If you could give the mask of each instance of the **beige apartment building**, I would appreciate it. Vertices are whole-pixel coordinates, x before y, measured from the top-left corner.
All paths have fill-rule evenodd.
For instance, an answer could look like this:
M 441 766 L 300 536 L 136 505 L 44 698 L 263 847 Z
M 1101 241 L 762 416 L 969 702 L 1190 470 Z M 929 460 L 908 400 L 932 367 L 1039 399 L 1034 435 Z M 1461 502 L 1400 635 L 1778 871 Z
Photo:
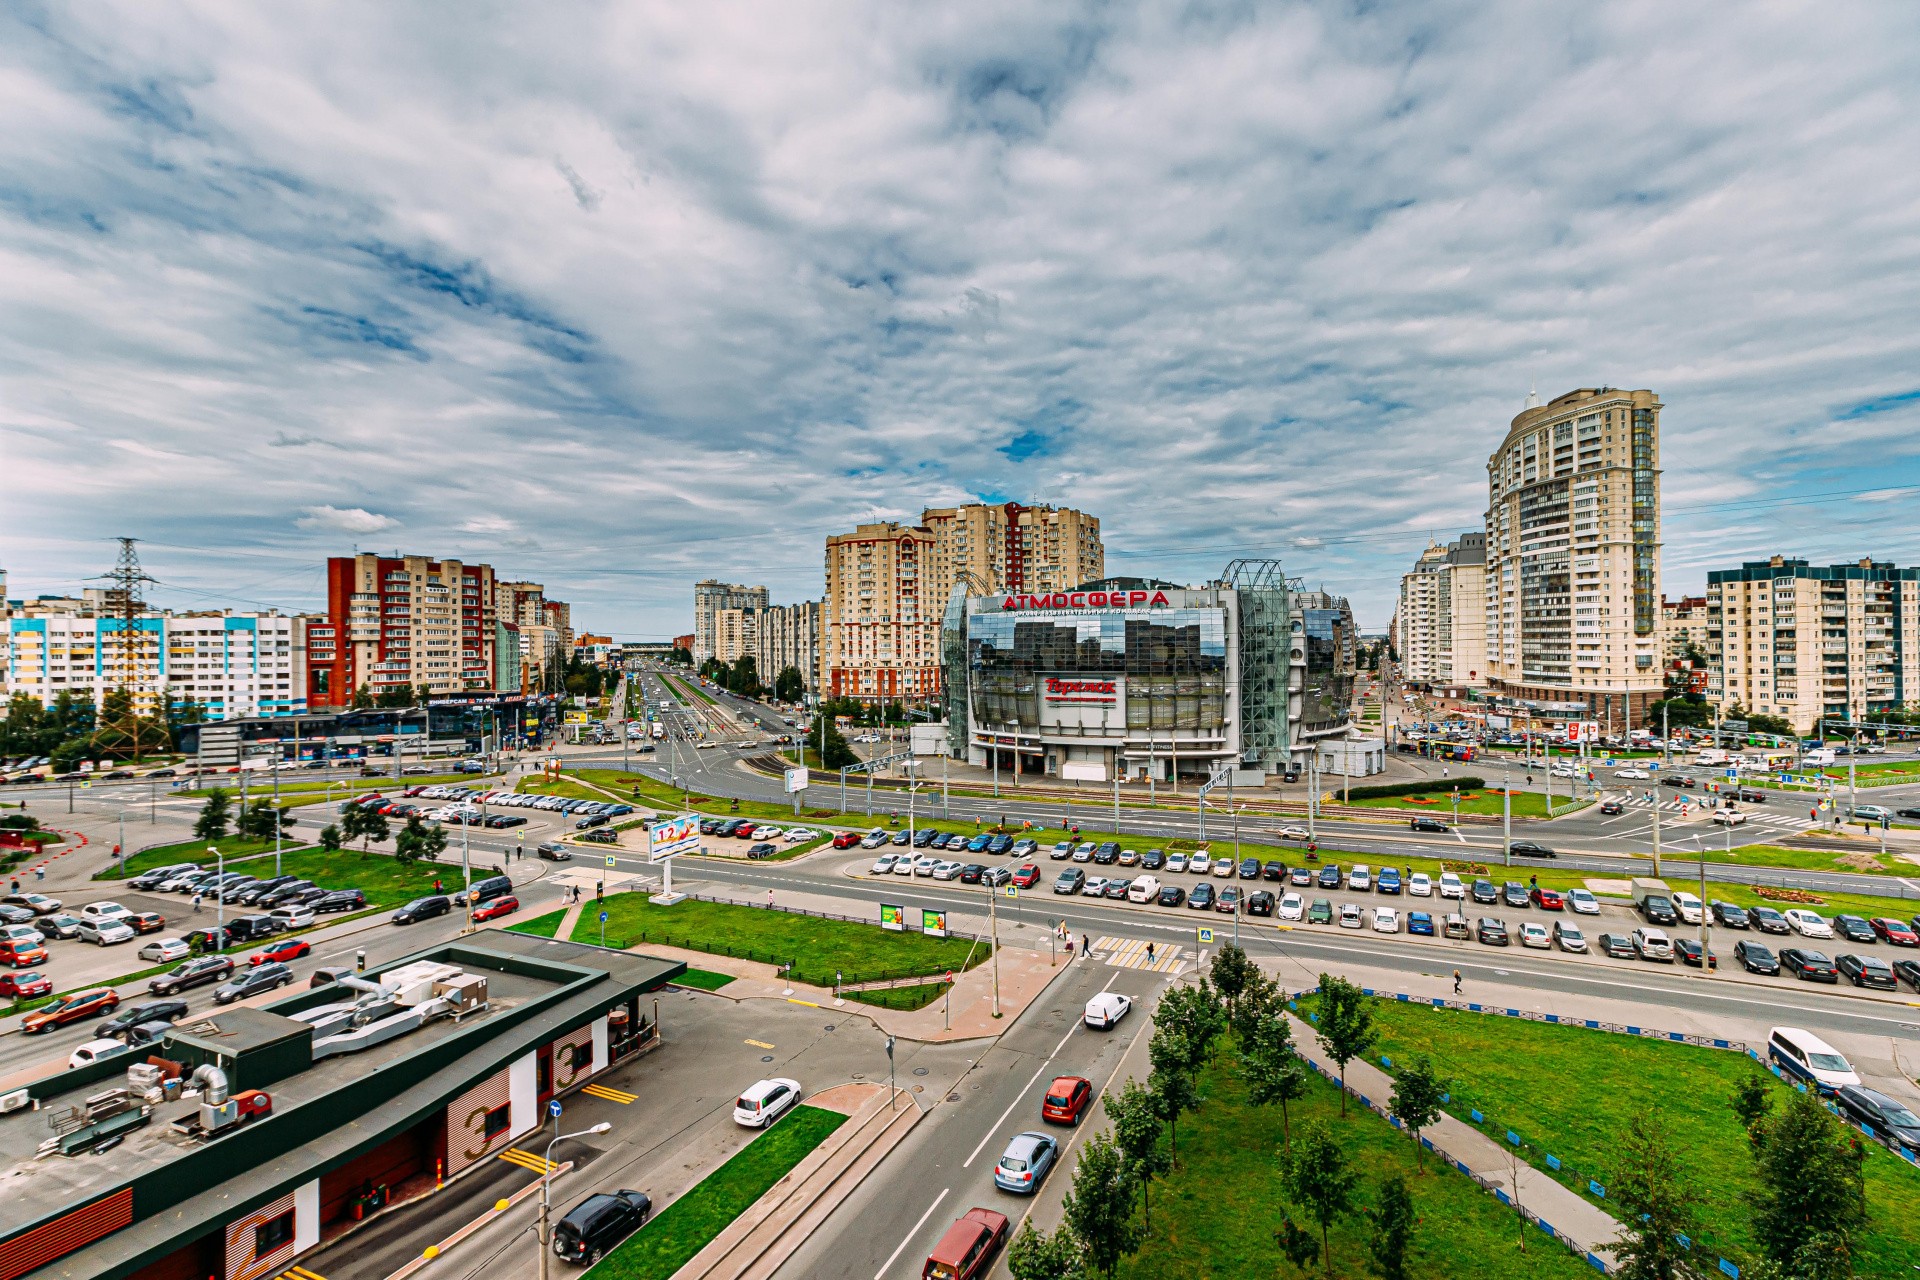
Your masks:
M 308 627 L 308 704 L 311 708 L 350 706 L 356 689 L 365 684 L 375 695 L 393 687 L 425 687 L 433 694 L 495 689 L 496 578 L 491 566 L 422 556 L 364 554 L 327 560 L 328 614 Z
M 1799 734 L 1813 733 L 1817 722 L 1871 721 L 1920 699 L 1920 571 L 1864 558 L 1855 563 L 1824 566 L 1776 556 L 1708 574 L 1707 611 L 1708 697 L 1725 711 L 1734 708 L 1787 718 Z
M 1006 503 L 925 509 L 920 524 L 934 535 L 934 554 L 927 568 L 927 600 L 943 611 L 954 583 L 968 576 L 988 592 L 1060 592 L 1106 577 L 1099 519 L 1074 509 Z
M 1488 691 L 1497 696 L 1608 721 L 1617 726 L 1641 723 L 1648 703 L 1662 696 L 1660 617 L 1659 399 L 1651 390 L 1582 388 L 1541 404 L 1532 396 L 1488 461 L 1488 507 L 1486 515 L 1486 630 Z
M 573 644 L 569 605 L 546 597 L 543 584 L 521 581 L 498 583 L 495 590 L 496 612 L 499 620 L 517 629 L 520 671 L 499 673 L 500 687 L 528 690 L 548 689 Z
M 712 622 L 713 658 L 730 665 L 746 654 L 754 656 L 757 667 L 760 661 L 759 645 L 758 612 L 752 609 L 728 608 L 714 611 Z M 766 678 L 766 671 L 760 670 L 762 680 Z
M 723 610 L 764 610 L 769 607 L 770 597 L 767 587 L 728 583 L 710 579 L 697 582 L 694 588 L 695 601 L 693 659 L 696 668 L 718 655 L 716 634 L 717 614 Z
M 770 686 L 781 670 L 790 666 L 799 671 L 808 691 L 820 689 L 821 634 L 823 601 L 801 601 L 790 605 L 770 606 L 758 619 L 759 663 L 762 681 Z
M 1403 680 L 1449 691 L 1483 687 L 1486 679 L 1486 540 L 1483 532 L 1469 532 L 1444 547 L 1433 543 L 1422 553 L 1413 570 L 1402 577 L 1394 624 Z
M 1660 650 L 1665 663 L 1684 658 L 1690 647 L 1704 654 L 1708 653 L 1708 602 L 1705 596 L 1687 596 L 1673 602 L 1662 596 L 1660 607 Z
M 913 700 L 931 697 L 939 690 L 939 628 L 944 599 L 926 591 L 937 539 L 929 529 L 886 522 L 859 525 L 853 533 L 828 537 L 825 554 L 825 593 L 821 615 L 822 652 L 819 691 L 824 696 L 878 701 Z

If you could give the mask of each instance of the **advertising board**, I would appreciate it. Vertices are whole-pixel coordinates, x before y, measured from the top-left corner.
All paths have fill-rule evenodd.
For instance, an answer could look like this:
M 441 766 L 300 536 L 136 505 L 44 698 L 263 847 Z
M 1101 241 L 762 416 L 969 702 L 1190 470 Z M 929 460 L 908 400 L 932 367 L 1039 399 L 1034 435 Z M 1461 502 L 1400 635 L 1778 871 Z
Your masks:
M 698 850 L 700 843 L 699 820 L 697 815 L 684 815 L 648 824 L 649 862 L 657 862 L 676 854 Z

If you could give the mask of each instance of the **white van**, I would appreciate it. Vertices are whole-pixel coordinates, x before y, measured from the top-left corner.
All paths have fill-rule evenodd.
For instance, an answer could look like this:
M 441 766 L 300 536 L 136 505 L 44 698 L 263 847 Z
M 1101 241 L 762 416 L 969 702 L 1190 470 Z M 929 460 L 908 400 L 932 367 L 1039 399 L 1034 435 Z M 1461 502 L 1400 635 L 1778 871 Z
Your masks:
M 1798 1028 L 1774 1027 L 1770 1032 L 1768 1044 L 1768 1060 L 1780 1068 L 1788 1078 L 1809 1084 L 1822 1094 L 1832 1094 L 1844 1085 L 1858 1086 L 1861 1082 L 1851 1065 L 1841 1054 L 1813 1033 Z
M 1800 759 L 1801 766 L 1824 767 L 1835 765 L 1838 758 L 1832 749 L 1824 748 L 1818 748 L 1804 752 Z
M 1129 887 L 1127 893 L 1128 900 L 1134 904 L 1156 902 L 1161 885 L 1157 878 L 1151 875 L 1138 877 Z

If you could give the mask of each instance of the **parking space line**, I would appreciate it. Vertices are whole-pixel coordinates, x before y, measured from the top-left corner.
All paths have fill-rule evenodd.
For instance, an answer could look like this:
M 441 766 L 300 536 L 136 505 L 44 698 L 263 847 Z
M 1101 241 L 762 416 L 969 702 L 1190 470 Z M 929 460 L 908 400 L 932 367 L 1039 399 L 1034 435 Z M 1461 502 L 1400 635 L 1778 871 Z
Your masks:
M 882 1280 L 886 1273 L 932 1214 L 949 1193 L 952 1188 L 943 1189 L 876 1273 L 875 1280 Z
M 580 1091 L 585 1094 L 624 1105 L 631 1104 L 640 1095 L 598 1084 L 589 1084 Z
M 743 1042 L 750 1046 L 770 1050 L 775 1048 L 775 1045 L 754 1039 L 747 1039 Z

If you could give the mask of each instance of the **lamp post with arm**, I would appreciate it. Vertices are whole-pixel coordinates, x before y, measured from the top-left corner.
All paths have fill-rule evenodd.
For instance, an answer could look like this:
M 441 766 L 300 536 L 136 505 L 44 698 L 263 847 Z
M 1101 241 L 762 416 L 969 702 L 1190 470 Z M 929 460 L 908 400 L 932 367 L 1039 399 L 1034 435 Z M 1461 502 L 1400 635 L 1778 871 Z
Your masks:
M 541 1180 L 541 1199 L 537 1236 L 540 1253 L 539 1272 L 540 1280 L 549 1280 L 549 1256 L 551 1252 L 550 1207 L 549 1195 L 551 1174 L 554 1167 L 551 1157 L 553 1147 L 562 1140 L 604 1133 L 610 1130 L 611 1124 L 602 1122 L 584 1130 L 568 1134 L 558 1134 L 559 1111 L 555 1110 L 553 1116 L 556 1133 L 545 1149 L 545 1166 Z

